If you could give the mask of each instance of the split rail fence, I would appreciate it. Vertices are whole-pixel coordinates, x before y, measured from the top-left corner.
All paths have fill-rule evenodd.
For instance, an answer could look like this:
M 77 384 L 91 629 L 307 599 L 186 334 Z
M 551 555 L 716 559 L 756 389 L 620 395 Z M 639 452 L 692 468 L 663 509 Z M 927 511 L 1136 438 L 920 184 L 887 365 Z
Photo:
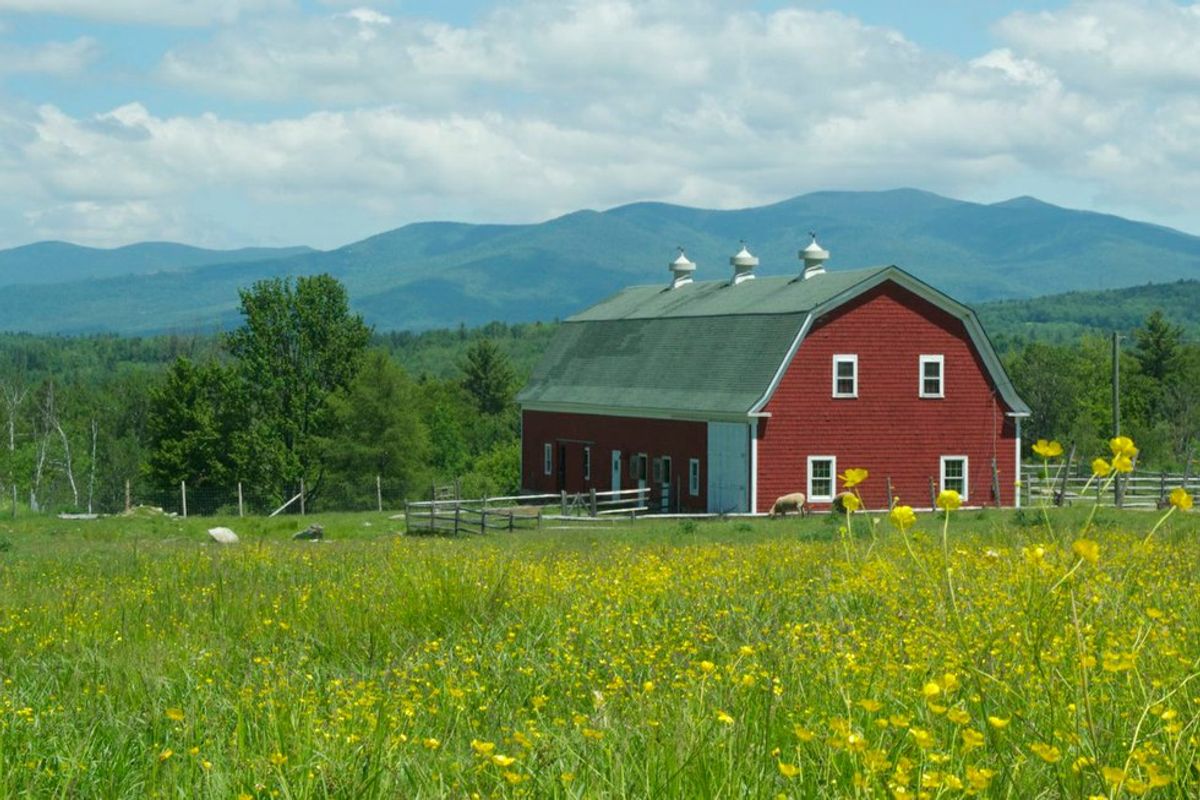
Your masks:
M 1200 491 L 1200 475 L 1192 474 L 1190 470 L 1184 473 L 1138 471 L 1117 477 L 1107 491 L 1100 492 L 1109 479 L 1100 477 L 1092 481 L 1090 464 L 1051 462 L 1044 466 L 1041 462 L 1022 464 L 1022 487 L 1023 505 L 1038 505 L 1044 503 L 1055 505 L 1098 502 L 1102 505 L 1135 509 L 1152 509 L 1165 507 L 1171 490 L 1181 487 L 1194 494 Z
M 527 495 L 470 499 L 438 499 L 427 501 L 405 502 L 406 531 L 411 535 L 429 534 L 456 535 L 538 528 L 549 522 L 562 525 L 622 517 L 633 517 L 648 511 L 646 490 L 630 489 L 621 491 Z

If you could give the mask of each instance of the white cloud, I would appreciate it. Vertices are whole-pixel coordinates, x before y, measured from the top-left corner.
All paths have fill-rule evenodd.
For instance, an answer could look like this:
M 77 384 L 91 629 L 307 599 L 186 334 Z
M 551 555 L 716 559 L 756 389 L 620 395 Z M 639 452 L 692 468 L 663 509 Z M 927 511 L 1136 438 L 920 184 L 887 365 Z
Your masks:
M 90 37 L 81 37 L 69 42 L 49 42 L 36 47 L 20 47 L 0 42 L 0 75 L 16 73 L 36 73 L 60 76 L 72 76 L 81 72 L 100 57 L 101 49 L 96 40 Z
M 291 0 L 0 0 L 0 12 L 6 11 L 60 15 L 100 21 L 173 26 L 200 26 L 218 23 L 232 23 L 245 14 L 291 7 Z
M 288 209 L 314 245 L 335 244 L 369 230 L 345 227 L 349 217 L 391 223 L 430 218 L 513 221 L 649 198 L 714 207 L 743 206 L 820 188 L 881 188 L 910 185 L 976 199 L 1027 180 L 1127 213 L 1183 218 L 1200 189 L 1200 100 L 1178 89 L 1190 73 L 1153 54 L 1156 41 L 1187 65 L 1199 42 L 1169 29 L 1188 30 L 1197 8 L 1146 2 L 1082 2 L 1043 16 L 1017 14 L 996 25 L 1004 46 L 966 60 L 924 51 L 895 31 L 869 26 L 844 14 L 793 8 L 763 14 L 735 5 L 702 7 L 676 0 L 533 0 L 496 11 L 470 28 L 418 20 L 352 3 L 348 11 L 258 19 L 167 54 L 159 74 L 177 86 L 256 101 L 263 121 L 248 122 L 216 114 L 167 114 L 133 103 L 93 116 L 71 115 L 50 104 L 0 128 L 0 174 L 31 186 L 37 230 L 99 231 L 80 219 L 98 219 L 135 239 L 153 222 L 148 210 L 193 209 L 162 220 L 201 242 L 215 223 L 193 221 L 201 196 L 240 197 L 236 211 L 216 208 L 217 225 L 240 225 L 250 209 Z M 275 102 L 314 109 L 271 120 Z M 1124 41 L 1114 48 L 1115 26 L 1124 26 Z

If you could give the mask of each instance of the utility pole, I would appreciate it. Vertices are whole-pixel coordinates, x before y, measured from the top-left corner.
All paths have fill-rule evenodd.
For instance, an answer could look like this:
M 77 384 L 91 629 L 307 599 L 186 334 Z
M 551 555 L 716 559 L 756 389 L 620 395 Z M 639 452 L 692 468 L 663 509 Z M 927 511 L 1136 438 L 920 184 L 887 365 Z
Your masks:
M 1120 334 L 1114 331 L 1112 335 L 1112 406 L 1113 438 L 1120 436 L 1120 374 L 1119 361 L 1120 353 L 1119 348 Z M 1119 473 L 1115 476 L 1114 485 L 1114 505 L 1119 508 L 1123 505 L 1123 482 L 1122 477 Z

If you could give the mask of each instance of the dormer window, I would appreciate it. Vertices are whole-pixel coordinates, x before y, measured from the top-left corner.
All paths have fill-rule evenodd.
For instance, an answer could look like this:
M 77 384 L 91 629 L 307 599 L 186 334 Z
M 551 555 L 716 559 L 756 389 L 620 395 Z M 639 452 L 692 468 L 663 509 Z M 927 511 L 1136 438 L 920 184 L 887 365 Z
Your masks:
M 857 398 L 857 354 L 852 354 L 833 355 L 833 376 L 832 397 L 837 398 Z
M 944 398 L 944 355 L 938 354 L 936 355 L 920 355 L 919 360 L 919 397 L 924 398 Z

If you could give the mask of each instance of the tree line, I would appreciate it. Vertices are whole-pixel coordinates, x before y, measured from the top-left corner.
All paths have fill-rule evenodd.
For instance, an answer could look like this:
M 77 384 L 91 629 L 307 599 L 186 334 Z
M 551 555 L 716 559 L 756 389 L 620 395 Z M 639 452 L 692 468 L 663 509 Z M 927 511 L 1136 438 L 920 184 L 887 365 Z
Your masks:
M 0 338 L 0 399 L 4 403 L 7 443 L 2 485 L 4 502 L 44 510 L 114 511 L 124 506 L 127 488 L 135 500 L 177 497 L 180 482 L 187 483 L 191 510 L 206 512 L 232 508 L 240 485 L 249 507 L 260 510 L 277 505 L 304 487 L 310 506 L 345 509 L 374 507 L 378 491 L 391 502 L 426 494 L 430 485 L 456 479 L 469 494 L 513 492 L 519 479 L 519 419 L 513 400 L 519 379 L 506 354 L 490 337 L 466 336 L 447 375 L 411 374 L 390 353 L 409 341 L 377 337 L 349 307 L 345 289 L 329 275 L 261 281 L 240 293 L 241 327 L 217 337 L 160 337 L 148 339 L 37 337 L 9 335 Z
M 349 509 L 374 507 L 377 488 L 389 503 L 429 495 L 430 485 L 459 480 L 465 495 L 508 493 L 519 489 L 519 417 L 513 395 L 556 331 L 556 324 L 492 324 L 476 329 L 375 333 L 349 308 L 344 288 L 329 275 L 261 281 L 240 293 L 241 326 L 225 335 L 136 337 L 0 335 L 0 454 L 0 505 L 43 510 L 114 511 L 124 507 L 127 483 L 134 502 L 172 503 L 186 481 L 194 511 L 232 509 L 240 483 L 250 509 L 265 510 L 293 497 L 303 482 L 311 507 Z M 1193 455 L 1200 426 L 1200 345 L 1158 310 L 1125 337 L 1120 350 L 1122 430 L 1140 443 L 1143 467 L 1181 470 Z M 1070 341 L 1022 341 L 1000 337 L 1004 365 L 1034 414 L 1023 426 L 1026 439 L 1057 438 L 1091 453 L 1111 435 L 1111 341 L 1106 337 L 1085 334 Z

